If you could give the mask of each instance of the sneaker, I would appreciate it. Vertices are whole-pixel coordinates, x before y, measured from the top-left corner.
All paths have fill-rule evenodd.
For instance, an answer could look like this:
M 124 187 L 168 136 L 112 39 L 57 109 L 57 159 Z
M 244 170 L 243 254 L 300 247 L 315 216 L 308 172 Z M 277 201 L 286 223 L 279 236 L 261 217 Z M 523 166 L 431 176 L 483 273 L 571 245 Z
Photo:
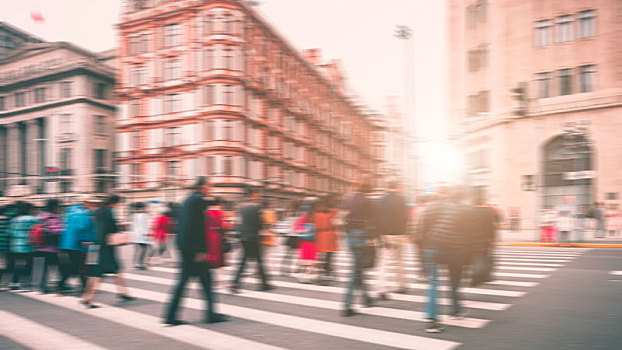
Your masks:
M 213 315 L 209 317 L 206 321 L 206 323 L 216 323 L 225 322 L 229 320 L 228 316 L 223 314 L 213 314 Z
M 450 320 L 451 319 L 458 320 L 463 319 L 467 314 L 468 316 L 468 310 L 462 310 L 455 313 L 449 315 Z
M 428 333 L 439 333 L 443 331 L 444 329 L 444 328 L 440 323 L 436 322 L 433 322 L 429 323 L 425 331 Z
M 348 317 L 356 315 L 356 313 L 353 309 L 349 308 L 348 308 L 341 310 L 341 316 L 344 317 Z

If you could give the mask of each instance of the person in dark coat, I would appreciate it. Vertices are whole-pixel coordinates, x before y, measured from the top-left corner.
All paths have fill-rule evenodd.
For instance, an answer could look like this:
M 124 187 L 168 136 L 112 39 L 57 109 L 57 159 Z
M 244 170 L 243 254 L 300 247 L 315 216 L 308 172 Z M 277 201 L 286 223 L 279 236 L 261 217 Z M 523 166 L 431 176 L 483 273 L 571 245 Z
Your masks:
M 4 268 L 0 268 L 0 288 L 4 286 L 3 279 L 3 275 L 12 274 L 14 264 L 10 250 L 11 237 L 8 229 L 10 221 L 17 215 L 17 212 L 15 204 L 8 204 L 0 209 L 0 265 L 4 266 Z
M 196 181 L 193 192 L 184 200 L 179 218 L 177 243 L 182 259 L 180 269 L 179 280 L 174 290 L 165 316 L 164 323 L 173 326 L 184 324 L 177 316 L 180 301 L 187 283 L 190 277 L 198 277 L 201 283 L 206 298 L 207 306 L 205 321 L 209 323 L 223 322 L 227 320 L 226 315 L 215 313 L 215 296 L 212 290 L 213 285 L 211 274 L 207 264 L 207 247 L 205 235 L 205 210 L 209 204 L 204 197 L 210 193 L 209 180 L 205 177 L 201 177 Z
M 104 203 L 102 207 L 95 212 L 96 230 L 96 239 L 95 243 L 99 248 L 97 264 L 92 267 L 91 276 L 83 295 L 82 303 L 88 308 L 97 308 L 93 301 L 97 287 L 101 278 L 104 274 L 114 274 L 118 292 L 117 296 L 124 301 L 130 301 L 136 299 L 130 296 L 126 286 L 126 283 L 121 272 L 122 267 L 116 256 L 116 246 L 109 244 L 109 236 L 120 231 L 113 211 L 113 209 L 120 203 L 121 197 L 112 194 Z
M 263 226 L 263 222 L 260 201 L 260 193 L 254 188 L 247 189 L 247 199 L 238 207 L 239 233 L 240 240 L 243 248 L 243 256 L 234 280 L 231 287 L 231 293 L 239 293 L 239 285 L 241 276 L 249 259 L 256 259 L 258 271 L 262 281 L 262 285 L 260 290 L 265 291 L 271 290 L 275 288 L 268 284 L 267 278 L 262 261 L 262 253 L 260 245 L 260 237 L 259 233 Z

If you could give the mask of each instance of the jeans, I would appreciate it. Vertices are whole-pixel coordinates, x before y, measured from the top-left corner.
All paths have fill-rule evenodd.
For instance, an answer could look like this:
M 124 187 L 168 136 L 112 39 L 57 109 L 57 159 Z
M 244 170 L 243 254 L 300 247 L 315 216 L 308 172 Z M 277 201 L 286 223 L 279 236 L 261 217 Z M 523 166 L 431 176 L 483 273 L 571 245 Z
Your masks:
M 20 282 L 22 275 L 26 281 L 26 285 L 30 285 L 32 281 L 32 277 L 33 257 L 33 253 L 12 253 L 14 266 L 13 269 L 13 277 L 12 281 L 14 284 Z
M 459 252 L 452 252 L 429 249 L 424 250 L 424 257 L 426 264 L 426 269 L 430 285 L 427 294 L 428 301 L 426 307 L 427 318 L 437 320 L 438 318 L 437 302 L 438 276 L 438 263 L 446 264 L 448 268 L 450 277 L 450 286 L 452 303 L 451 314 L 455 314 L 462 311 L 458 290 L 462 276 L 462 270 L 464 258 L 463 254 Z
M 321 254 L 323 255 L 322 259 L 322 267 L 324 275 L 325 276 L 331 276 L 333 273 L 332 261 L 334 253 L 335 252 L 325 252 Z
M 249 258 L 255 258 L 257 262 L 257 266 L 260 277 L 262 281 L 263 286 L 268 286 L 267 277 L 263 266 L 262 259 L 262 252 L 260 248 L 259 243 L 257 239 L 253 239 L 249 240 L 242 240 L 243 254 L 241 261 L 233 283 L 234 287 L 239 287 L 239 283 L 242 273 L 243 273 Z
M 135 265 L 140 267 L 145 265 L 145 259 L 147 255 L 147 253 L 150 247 L 150 245 L 145 243 L 138 243 L 136 244 L 135 245 L 135 251 L 134 255 Z
M 366 241 L 360 237 L 364 237 L 366 233 L 364 230 L 353 229 L 348 230 L 347 239 L 348 245 L 351 251 L 351 254 L 353 259 L 351 269 L 350 276 L 344 301 L 344 309 L 351 309 L 352 302 L 355 289 L 359 289 L 363 297 L 367 300 L 368 296 L 363 279 L 364 277 L 364 271 L 360 266 L 360 262 L 363 257 L 363 247 Z
M 67 279 L 75 275 L 79 276 L 81 284 L 82 290 L 86 289 L 87 277 L 86 252 L 65 250 L 58 254 L 58 257 L 61 274 L 61 278 L 58 283 L 58 289 L 65 289 Z
M 215 297 L 212 288 L 212 283 L 211 270 L 207 268 L 206 263 L 197 263 L 192 260 L 192 258 L 184 257 L 181 263 L 181 272 L 178 283 L 174 290 L 173 295 L 166 313 L 166 320 L 172 321 L 177 319 L 177 314 L 180 302 L 185 290 L 185 287 L 190 277 L 197 276 L 199 279 L 202 286 L 207 305 L 206 316 L 206 321 L 213 317 L 215 313 L 214 309 Z

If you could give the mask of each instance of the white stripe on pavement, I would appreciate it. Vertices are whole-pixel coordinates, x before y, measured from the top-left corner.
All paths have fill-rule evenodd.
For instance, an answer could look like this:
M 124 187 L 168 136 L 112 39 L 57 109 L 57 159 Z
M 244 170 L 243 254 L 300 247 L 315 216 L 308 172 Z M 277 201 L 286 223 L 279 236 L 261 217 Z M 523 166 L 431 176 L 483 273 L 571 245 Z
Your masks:
M 343 307 L 341 302 L 312 298 L 293 296 L 284 294 L 259 292 L 245 290 L 241 291 L 237 296 L 245 297 L 267 301 L 303 306 L 326 309 L 336 311 L 340 311 Z M 363 309 L 359 307 L 357 312 L 363 314 L 415 321 L 425 322 L 425 314 L 421 312 L 380 307 L 376 307 Z M 464 318 L 459 320 L 445 319 L 443 323 L 449 325 L 468 328 L 482 328 L 488 324 L 490 320 L 470 318 Z M 176 281 L 170 279 L 150 276 L 132 274 L 128 273 L 123 275 L 128 279 L 157 284 L 171 286 L 176 284 Z M 191 289 L 200 289 L 203 287 L 193 284 L 187 287 Z M 223 304 L 221 300 L 220 304 Z
M 161 323 L 159 318 L 145 314 L 107 305 L 99 304 L 106 307 L 95 309 L 87 309 L 79 305 L 77 298 L 70 298 L 60 297 L 50 294 L 37 294 L 33 292 L 19 293 L 19 295 L 92 316 L 170 339 L 206 349 L 217 350 L 255 349 L 262 350 L 286 350 L 283 348 L 265 344 L 190 325 L 185 325 L 174 327 L 167 327 Z M 50 349 L 69 349 L 62 344 Z M 79 347 L 75 349 L 88 349 Z
M 610 273 L 608 274 L 618 276 L 622 276 L 622 271 L 610 271 Z
M 0 311 L 0 335 L 11 339 L 17 343 L 36 350 L 55 350 L 59 349 L 92 350 L 105 350 L 105 348 L 83 340 L 75 336 L 64 333 L 39 323 L 27 319 L 15 314 L 5 311 Z
M 448 350 L 457 348 L 461 343 L 405 334 L 349 325 L 278 313 L 226 304 L 218 303 L 218 309 L 230 316 L 291 329 L 331 336 L 390 347 L 417 350 Z M 128 288 L 133 295 L 139 295 L 140 298 L 162 303 L 168 302 L 170 298 L 168 294 L 137 288 Z M 184 307 L 198 310 L 204 310 L 205 301 L 193 298 L 184 298 Z M 102 283 L 99 290 L 115 293 L 117 287 L 108 283 Z

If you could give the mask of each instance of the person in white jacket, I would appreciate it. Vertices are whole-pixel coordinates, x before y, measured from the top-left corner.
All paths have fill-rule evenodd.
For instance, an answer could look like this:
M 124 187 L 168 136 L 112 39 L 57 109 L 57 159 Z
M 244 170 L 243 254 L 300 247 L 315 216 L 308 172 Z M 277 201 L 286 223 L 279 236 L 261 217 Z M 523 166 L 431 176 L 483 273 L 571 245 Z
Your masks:
M 131 225 L 131 230 L 133 234 L 135 247 L 134 260 L 134 267 L 137 269 L 145 270 L 146 268 L 145 260 L 149 249 L 152 243 L 150 236 L 150 230 L 148 214 L 146 211 L 146 205 L 143 203 L 137 203 L 135 207 L 136 211 L 133 215 Z
M 569 237 L 570 233 L 575 229 L 575 224 L 573 219 L 570 215 L 570 212 L 567 210 L 562 210 L 558 219 L 557 220 L 557 229 L 559 233 L 559 239 L 560 243 L 569 243 Z

